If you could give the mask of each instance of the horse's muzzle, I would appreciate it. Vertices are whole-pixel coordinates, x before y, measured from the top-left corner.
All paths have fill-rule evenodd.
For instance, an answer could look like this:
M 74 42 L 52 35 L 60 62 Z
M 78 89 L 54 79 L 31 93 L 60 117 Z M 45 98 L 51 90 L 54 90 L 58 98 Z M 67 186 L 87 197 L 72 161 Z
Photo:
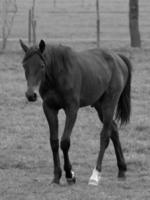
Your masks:
M 26 92 L 25 95 L 28 100 L 28 101 L 33 102 L 35 102 L 37 99 L 37 94 L 35 92 L 32 94 L 28 94 L 28 92 Z

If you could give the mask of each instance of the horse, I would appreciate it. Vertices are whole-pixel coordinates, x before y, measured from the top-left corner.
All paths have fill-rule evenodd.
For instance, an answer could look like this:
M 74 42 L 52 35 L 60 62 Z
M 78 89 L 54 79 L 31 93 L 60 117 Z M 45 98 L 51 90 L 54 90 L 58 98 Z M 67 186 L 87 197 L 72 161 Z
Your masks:
M 89 180 L 89 185 L 98 185 L 101 179 L 102 173 L 102 163 L 105 151 L 109 144 L 110 139 L 112 140 L 116 156 L 118 169 L 118 177 L 124 179 L 126 176 L 127 167 L 121 146 L 117 124 L 125 125 L 130 121 L 131 109 L 131 91 L 132 65 L 129 59 L 125 56 L 107 49 L 99 49 L 101 48 L 90 49 L 78 52 L 67 46 L 59 44 L 60 45 L 52 45 L 48 44 L 43 40 L 40 41 L 38 45 L 29 47 L 20 39 L 20 44 L 24 52 L 24 57 L 22 62 L 27 83 L 27 90 L 25 94 L 28 100 L 33 102 L 37 100 L 37 95 L 34 88 L 39 88 L 39 93 L 42 99 L 42 104 L 45 115 L 48 122 L 50 133 L 50 143 L 53 157 L 54 169 L 54 176 L 52 182 L 53 183 L 59 184 L 62 174 L 61 164 L 59 154 L 59 146 L 63 152 L 64 162 L 64 168 L 67 184 L 72 184 L 76 182 L 76 177 L 70 161 L 69 154 L 71 135 L 77 116 L 78 111 L 81 107 L 90 106 L 96 109 L 99 118 L 103 125 L 100 135 L 100 149 L 96 163 Z M 59 144 L 58 125 L 58 113 L 60 109 L 64 110 L 66 117 L 64 130 Z

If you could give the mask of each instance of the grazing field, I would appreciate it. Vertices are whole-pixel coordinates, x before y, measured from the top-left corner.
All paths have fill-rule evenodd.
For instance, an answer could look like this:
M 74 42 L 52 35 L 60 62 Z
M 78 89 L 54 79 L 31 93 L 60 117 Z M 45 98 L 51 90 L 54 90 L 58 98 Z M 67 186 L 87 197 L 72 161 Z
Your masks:
M 131 123 L 125 127 L 120 127 L 120 136 L 128 168 L 127 178 L 124 182 L 117 179 L 117 173 L 116 160 L 112 143 L 107 149 L 103 163 L 103 171 L 101 183 L 98 187 L 88 186 L 88 180 L 90 176 L 96 160 L 99 148 L 99 133 L 102 126 L 99 121 L 95 111 L 89 107 L 81 109 L 72 135 L 72 143 L 70 155 L 77 178 L 76 185 L 68 186 L 65 181 L 64 174 L 60 186 L 51 185 L 53 170 L 52 154 L 49 145 L 49 134 L 47 122 L 43 113 L 40 97 L 36 103 L 28 103 L 24 95 L 26 88 L 26 84 L 22 67 L 21 68 L 22 53 L 12 53 L 0 54 L 0 200 L 96 200 L 100 199 L 102 200 L 109 199 L 114 200 L 127 199 L 138 200 L 145 199 L 150 199 L 150 122 L 150 50 L 143 50 L 119 49 L 116 51 L 121 51 L 131 58 L 133 65 L 132 98 L 132 112 Z M 60 137 L 63 129 L 65 117 L 62 110 L 59 115 L 60 123 Z M 87 47 L 78 46 L 79 50 Z M 60 152 L 62 162 L 62 153 Z

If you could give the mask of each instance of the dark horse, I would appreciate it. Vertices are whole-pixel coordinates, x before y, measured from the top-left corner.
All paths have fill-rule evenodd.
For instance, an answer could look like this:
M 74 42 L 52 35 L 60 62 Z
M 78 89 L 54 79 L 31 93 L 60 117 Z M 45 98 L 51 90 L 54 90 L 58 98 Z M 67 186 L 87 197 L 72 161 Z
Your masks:
M 131 100 L 130 96 L 131 90 L 131 65 L 129 60 L 123 55 L 112 52 L 108 50 L 97 49 L 93 49 L 80 52 L 76 52 L 69 47 L 61 45 L 56 46 L 46 45 L 42 39 L 38 46 L 27 47 L 20 39 L 21 46 L 25 52 L 25 56 L 23 60 L 23 65 L 28 86 L 26 96 L 29 101 L 36 101 L 37 97 L 35 91 L 35 87 L 39 86 L 39 92 L 43 102 L 43 109 L 49 125 L 50 133 L 50 142 L 53 155 L 54 167 L 54 176 L 53 183 L 59 183 L 62 173 L 59 154 L 58 119 L 58 112 L 61 108 L 65 111 L 66 117 L 65 127 L 61 139 L 60 146 L 63 152 L 64 158 L 64 168 L 68 183 L 75 183 L 75 176 L 72 170 L 72 166 L 68 154 L 70 146 L 70 138 L 77 116 L 78 111 L 80 107 L 86 106 L 90 105 L 95 108 L 101 121 L 103 124 L 100 140 L 100 149 L 96 165 L 90 178 L 89 184 L 98 185 L 101 176 L 102 164 L 104 153 L 111 139 L 114 145 L 117 160 L 118 170 L 119 168 L 118 177 L 124 178 L 127 169 L 120 142 L 118 130 L 115 120 L 120 121 L 121 124 L 125 124 L 130 120 Z

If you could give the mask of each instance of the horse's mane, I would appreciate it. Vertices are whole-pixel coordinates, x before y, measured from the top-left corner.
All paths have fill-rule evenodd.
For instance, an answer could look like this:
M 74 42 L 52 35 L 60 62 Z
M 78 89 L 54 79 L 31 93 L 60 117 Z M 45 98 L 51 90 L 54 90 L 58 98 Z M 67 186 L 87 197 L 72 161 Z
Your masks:
M 48 60 L 47 66 L 46 68 L 46 72 L 48 76 L 55 75 L 53 76 L 57 76 L 60 72 L 65 71 L 66 73 L 70 66 L 71 68 L 72 59 L 71 59 L 73 54 L 72 53 L 72 49 L 70 47 L 61 45 L 56 45 L 58 46 L 47 46 L 47 50 L 46 50 L 45 54 Z

